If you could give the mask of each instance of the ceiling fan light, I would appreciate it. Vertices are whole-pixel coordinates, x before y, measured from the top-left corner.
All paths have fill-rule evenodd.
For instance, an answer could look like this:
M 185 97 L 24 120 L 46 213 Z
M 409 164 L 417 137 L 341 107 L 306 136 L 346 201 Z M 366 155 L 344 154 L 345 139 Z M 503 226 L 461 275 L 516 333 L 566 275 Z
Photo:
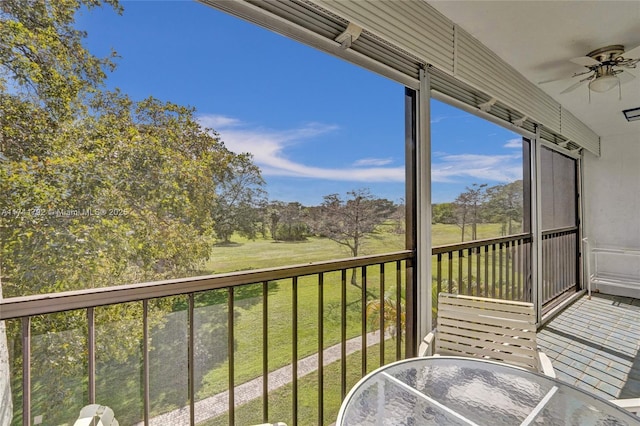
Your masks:
M 617 76 L 613 75 L 605 75 L 595 79 L 589 83 L 589 89 L 593 91 L 601 93 L 610 90 L 619 85 L 619 80 Z

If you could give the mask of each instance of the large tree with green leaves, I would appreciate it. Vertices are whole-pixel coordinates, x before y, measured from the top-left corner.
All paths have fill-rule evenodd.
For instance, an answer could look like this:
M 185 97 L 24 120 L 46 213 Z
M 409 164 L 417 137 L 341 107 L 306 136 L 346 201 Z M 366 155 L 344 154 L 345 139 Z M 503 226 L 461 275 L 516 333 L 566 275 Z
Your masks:
M 326 195 L 320 209 L 315 210 L 315 217 L 312 222 L 314 231 L 319 234 L 330 239 L 347 248 L 354 257 L 359 256 L 363 244 L 367 236 L 375 231 L 376 227 L 385 221 L 395 210 L 394 203 L 389 200 L 375 197 L 366 189 L 358 189 L 347 193 L 348 198 L 344 199 L 338 194 Z M 352 284 L 356 284 L 355 271 L 351 280 Z
M 518 180 L 507 184 L 498 185 L 487 188 L 486 193 L 485 212 L 489 220 L 501 224 L 503 235 L 510 235 L 514 233 L 514 225 L 518 225 L 522 223 L 523 219 L 523 180 Z
M 213 211 L 214 229 L 217 238 L 228 243 L 232 234 L 236 232 L 245 237 L 253 239 L 257 234 L 262 212 L 266 204 L 266 193 L 262 188 L 264 184 L 259 168 L 252 161 L 252 157 L 248 154 L 241 154 L 233 157 L 218 169 L 219 180 L 216 189 L 216 200 Z
M 214 131 L 200 126 L 192 109 L 153 98 L 135 101 L 119 91 L 107 91 L 101 86 L 113 64 L 113 57 L 96 58 L 81 44 L 86 34 L 74 27 L 76 12 L 83 7 L 88 9 L 106 3 L 120 11 L 117 1 L 81 0 L 1 0 L 0 5 L 0 251 L 2 284 L 4 297 L 82 289 L 184 276 L 197 273 L 210 252 L 222 197 L 230 193 L 234 183 L 249 176 L 257 193 L 261 184 L 260 174 L 248 155 L 237 155 L 227 150 Z M 30 329 L 38 344 L 31 362 L 44 372 L 36 384 L 42 390 L 34 397 L 33 406 L 52 417 L 56 407 L 82 406 L 84 401 L 74 401 L 69 378 L 84 376 L 87 368 L 84 357 L 77 358 L 86 348 L 86 318 L 82 310 L 33 318 Z M 140 302 L 96 309 L 96 322 L 110 340 L 101 345 L 100 356 L 105 363 L 124 363 L 139 350 L 142 328 L 130 326 L 140 322 L 142 308 Z M 158 324 L 172 301 L 167 299 L 158 302 L 160 309 L 149 317 L 150 325 Z M 9 340 L 19 345 L 19 323 L 8 323 Z M 12 369 L 19 372 L 21 357 L 14 357 Z

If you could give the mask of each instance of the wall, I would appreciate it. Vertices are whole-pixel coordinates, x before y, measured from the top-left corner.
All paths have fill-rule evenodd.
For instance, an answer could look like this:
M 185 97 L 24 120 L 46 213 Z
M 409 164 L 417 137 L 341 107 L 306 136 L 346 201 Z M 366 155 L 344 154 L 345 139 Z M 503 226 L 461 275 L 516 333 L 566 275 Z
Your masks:
M 585 153 L 584 168 L 585 230 L 592 247 L 620 247 L 638 250 L 635 255 L 598 255 L 598 271 L 602 271 L 621 274 L 632 277 L 633 284 L 631 288 L 617 288 L 613 286 L 600 286 L 603 292 L 626 295 L 640 298 L 640 130 L 638 133 L 605 137 L 601 141 L 601 157 L 598 158 L 589 153 Z M 591 266 L 594 270 L 594 258 L 590 256 Z M 630 126 L 640 127 L 637 123 L 629 123 Z

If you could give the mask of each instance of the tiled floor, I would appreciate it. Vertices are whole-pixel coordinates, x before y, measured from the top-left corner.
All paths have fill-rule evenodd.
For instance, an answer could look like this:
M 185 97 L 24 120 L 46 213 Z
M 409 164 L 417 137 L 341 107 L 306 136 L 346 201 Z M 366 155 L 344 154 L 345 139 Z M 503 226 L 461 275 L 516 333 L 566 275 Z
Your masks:
M 575 302 L 538 332 L 538 344 L 550 358 L 559 379 L 589 391 L 607 399 L 620 398 L 640 398 L 640 299 L 626 298 L 594 294 L 590 301 L 586 296 Z

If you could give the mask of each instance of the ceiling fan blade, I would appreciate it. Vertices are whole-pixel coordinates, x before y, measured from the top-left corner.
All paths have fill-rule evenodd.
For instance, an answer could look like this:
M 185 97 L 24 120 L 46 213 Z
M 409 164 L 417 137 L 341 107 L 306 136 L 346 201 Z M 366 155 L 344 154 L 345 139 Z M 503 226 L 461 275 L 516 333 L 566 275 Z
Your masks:
M 620 72 L 622 73 L 617 74 L 617 76 L 620 82 L 620 84 L 624 84 L 629 82 L 635 79 L 635 77 L 631 72 L 625 71 Z
M 600 62 L 590 57 L 584 56 L 583 57 L 579 57 L 570 59 L 570 62 L 580 65 L 588 67 L 591 66 L 598 65 L 601 63 Z
M 579 87 L 589 79 L 583 79 L 572 85 L 567 88 L 561 92 L 559 93 L 562 94 L 568 93 L 572 91 L 573 91 Z
M 628 59 L 635 59 L 639 57 L 640 57 L 640 45 L 629 50 L 624 52 L 624 54 L 622 56 Z
M 554 78 L 538 82 L 539 85 L 545 84 L 558 81 L 567 80 L 571 79 L 575 77 L 594 72 L 591 70 L 586 70 L 586 71 L 578 73 L 574 73 L 573 75 L 566 77 L 564 77 Z
M 549 83 L 554 82 L 570 79 L 572 77 L 566 77 L 566 76 L 564 77 L 554 78 L 546 80 L 540 81 L 536 84 L 539 84 L 540 85 Z

